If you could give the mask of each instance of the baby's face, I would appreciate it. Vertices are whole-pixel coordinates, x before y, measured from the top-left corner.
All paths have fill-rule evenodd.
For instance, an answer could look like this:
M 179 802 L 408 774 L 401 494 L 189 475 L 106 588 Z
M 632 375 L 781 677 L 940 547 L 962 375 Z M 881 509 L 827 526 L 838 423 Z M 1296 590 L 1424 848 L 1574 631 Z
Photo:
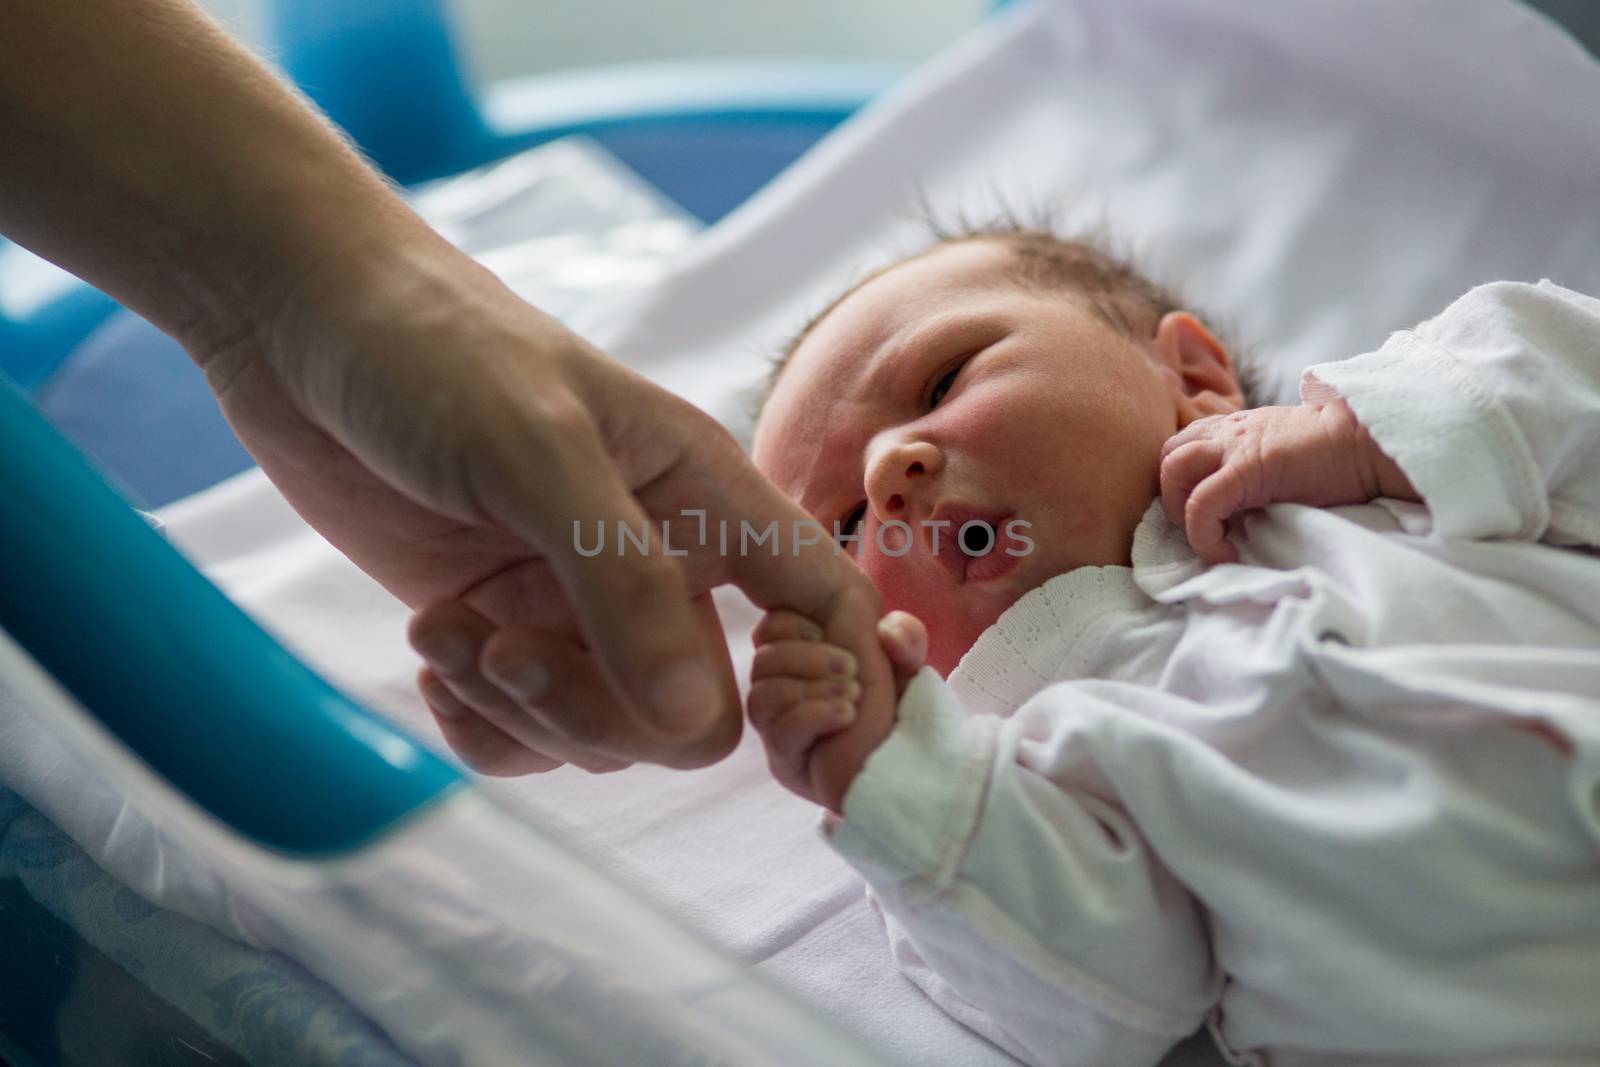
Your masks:
M 909 610 L 929 624 L 931 666 L 947 674 L 982 631 L 1021 595 L 1053 576 L 1086 565 L 1127 564 L 1134 529 L 1158 490 L 1159 450 L 1178 425 L 1173 382 L 1139 344 L 1116 332 L 1084 299 L 1069 293 L 1026 290 L 1004 275 L 1010 250 L 998 242 L 976 241 L 945 246 L 894 268 L 855 291 L 818 323 L 794 353 L 757 428 L 753 457 L 761 470 L 827 527 L 863 535 L 847 548 L 876 585 L 887 608 Z M 989 553 L 973 557 L 957 542 L 956 531 L 975 518 L 987 522 L 998 535 Z M 981 549 L 988 538 L 975 526 L 969 535 Z

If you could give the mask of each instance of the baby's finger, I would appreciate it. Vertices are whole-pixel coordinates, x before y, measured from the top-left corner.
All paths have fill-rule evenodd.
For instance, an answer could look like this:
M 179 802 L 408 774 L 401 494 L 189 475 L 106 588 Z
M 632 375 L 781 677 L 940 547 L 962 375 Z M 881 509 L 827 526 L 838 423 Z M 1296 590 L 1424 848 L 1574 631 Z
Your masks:
M 1221 415 L 1213 415 L 1196 419 L 1167 439 L 1163 446 L 1160 457 L 1163 461 L 1174 452 L 1186 445 L 1207 439 L 1212 436 L 1225 418 Z
M 920 670 L 926 658 L 928 645 L 928 635 L 925 627 L 917 617 L 905 611 L 896 610 L 889 613 L 878 622 L 878 635 L 883 648 L 891 663 L 897 682 L 905 683 Z
M 752 680 L 781 676 L 811 679 L 854 678 L 857 672 L 856 658 L 847 650 L 820 642 L 794 640 L 769 643 L 757 648 L 752 663 Z
M 1167 455 L 1160 465 L 1159 475 L 1162 507 L 1170 522 L 1181 528 L 1186 528 L 1186 510 L 1191 493 L 1222 466 L 1225 455 L 1223 447 L 1215 441 L 1206 439 L 1192 441 Z
M 1237 467 L 1225 466 L 1197 486 L 1185 505 L 1184 528 L 1191 546 L 1202 559 L 1209 563 L 1228 563 L 1237 561 L 1237 551 L 1227 539 L 1227 521 L 1242 509 L 1245 498 L 1243 480 Z
M 846 728 L 854 722 L 856 714 L 855 706 L 839 701 L 808 701 L 794 706 L 771 722 L 762 735 L 768 752 L 769 764 L 781 765 L 787 775 L 803 777 L 809 753 L 818 740 Z
M 419 670 L 418 687 L 446 742 L 468 767 L 480 774 L 499 777 L 512 777 L 544 772 L 562 766 L 562 762 L 535 751 L 513 738 L 460 702 L 427 667 Z
M 811 701 L 843 701 L 853 705 L 860 699 L 861 685 L 853 679 L 812 680 L 783 676 L 777 676 L 752 682 L 747 703 L 748 712 L 752 725 L 759 731 L 764 731 L 767 725 L 794 706 Z
M 797 640 L 820 641 L 823 636 L 822 627 L 814 621 L 796 612 L 785 609 L 774 609 L 763 616 L 752 635 L 753 643 L 758 646 L 777 641 Z

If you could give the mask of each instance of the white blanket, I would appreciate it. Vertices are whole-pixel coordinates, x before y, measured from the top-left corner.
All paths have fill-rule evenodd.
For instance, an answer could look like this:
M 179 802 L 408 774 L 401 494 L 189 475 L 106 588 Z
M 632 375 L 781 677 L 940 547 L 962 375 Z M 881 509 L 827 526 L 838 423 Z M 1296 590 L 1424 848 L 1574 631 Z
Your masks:
M 1107 222 L 1158 271 L 1231 326 L 1270 363 L 1272 392 L 1289 400 L 1301 366 L 1367 350 L 1483 279 L 1550 277 L 1577 290 L 1600 289 L 1600 68 L 1560 31 L 1522 8 L 1495 0 L 1298 0 L 1062 2 L 1021 7 L 996 18 L 840 131 L 694 246 L 669 278 L 633 296 L 577 308 L 571 320 L 613 354 L 738 425 L 745 391 L 779 343 L 852 278 L 916 243 L 915 204 L 982 215 L 998 203 L 1055 206 L 1070 219 Z M 719 943 L 810 996 L 849 1028 L 910 1063 L 1002 1063 L 1003 1055 L 938 1012 L 895 972 L 859 881 L 814 835 L 815 812 L 768 781 L 759 749 L 750 738 L 724 764 L 690 775 L 643 767 L 599 778 L 565 770 L 484 788 L 654 894 Z M 410 683 L 417 665 L 403 638 L 405 611 L 303 525 L 255 472 L 167 510 L 171 536 L 237 600 L 334 681 L 424 738 L 437 741 Z M 720 598 L 740 672 L 748 665 L 751 612 L 737 595 Z M 1202 1047 L 1170 1062 L 1214 1062 Z

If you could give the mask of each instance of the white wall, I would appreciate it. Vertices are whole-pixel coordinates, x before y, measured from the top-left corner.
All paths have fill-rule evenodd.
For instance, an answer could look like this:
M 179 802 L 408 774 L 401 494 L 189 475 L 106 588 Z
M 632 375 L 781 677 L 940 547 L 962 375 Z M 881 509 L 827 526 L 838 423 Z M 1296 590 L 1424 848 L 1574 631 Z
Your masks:
M 933 54 L 979 20 L 988 7 L 988 0 L 580 0 L 450 0 L 469 66 L 484 80 L 612 62 L 695 55 L 812 55 L 878 59 L 911 64 Z M 246 39 L 260 40 L 262 0 L 201 0 L 219 19 Z

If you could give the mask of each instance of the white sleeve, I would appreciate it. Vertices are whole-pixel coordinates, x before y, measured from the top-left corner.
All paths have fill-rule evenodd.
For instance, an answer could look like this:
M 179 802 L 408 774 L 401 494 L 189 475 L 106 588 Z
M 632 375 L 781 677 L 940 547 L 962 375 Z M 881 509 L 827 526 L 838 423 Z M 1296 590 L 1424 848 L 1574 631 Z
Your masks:
M 1600 545 L 1600 301 L 1545 281 L 1535 285 L 1502 281 L 1473 289 L 1436 317 L 1411 330 L 1394 333 L 1378 351 L 1307 369 L 1301 385 L 1302 398 L 1314 402 L 1343 396 L 1383 450 L 1402 468 L 1429 507 L 1438 537 L 1540 539 L 1559 544 Z
M 1221 992 L 1200 907 L 1151 851 L 1097 767 L 1096 749 L 1115 740 L 1106 728 L 1117 716 L 1091 693 L 1069 682 L 1046 688 L 1009 719 L 970 715 L 936 673 L 926 669 L 907 687 L 893 733 L 872 755 L 845 797 L 844 820 L 831 827 L 830 842 L 865 878 L 914 951 L 895 945 L 900 966 L 948 1011 L 1029 1063 L 1114 1067 L 1149 1067 L 1201 1024 Z

